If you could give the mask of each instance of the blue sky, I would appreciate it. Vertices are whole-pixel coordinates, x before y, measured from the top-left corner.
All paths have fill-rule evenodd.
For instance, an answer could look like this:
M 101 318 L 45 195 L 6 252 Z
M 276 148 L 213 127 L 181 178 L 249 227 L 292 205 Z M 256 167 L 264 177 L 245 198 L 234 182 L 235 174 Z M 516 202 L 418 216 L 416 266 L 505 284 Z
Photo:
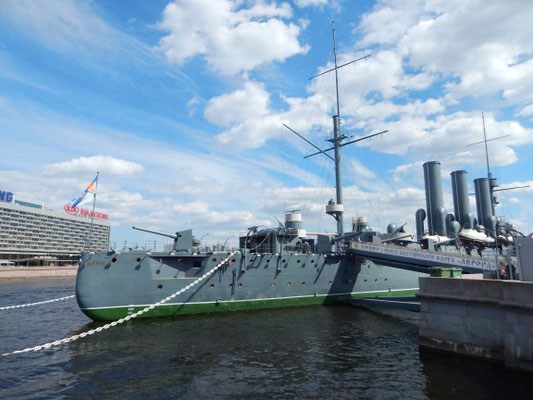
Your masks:
M 325 205 L 334 195 L 333 166 L 326 157 L 302 158 L 314 150 L 282 126 L 283 122 L 324 148 L 331 133 L 335 102 L 334 77 L 330 74 L 309 81 L 312 76 L 333 66 L 331 19 L 335 19 L 339 64 L 371 53 L 369 58 L 341 69 L 339 77 L 343 133 L 356 137 L 388 129 L 388 134 L 342 149 L 345 217 L 347 228 L 352 217 L 367 216 L 371 225 L 383 231 L 389 222 L 404 223 L 414 232 L 414 211 L 425 206 L 422 162 L 439 159 L 442 164 L 445 208 L 453 213 L 449 173 L 457 169 L 467 169 L 469 180 L 486 175 L 484 147 L 466 145 L 483 140 L 482 111 L 484 115 L 488 139 L 508 135 L 489 143 L 489 162 L 502 187 L 532 185 L 523 189 L 501 192 L 497 215 L 513 223 L 525 234 L 533 232 L 533 178 L 531 160 L 533 153 L 533 4 L 530 0 L 496 1 L 413 0 L 351 1 L 306 0 L 282 1 L 180 0 L 175 1 L 3 0 L 0 9 L 0 189 L 15 192 L 18 199 L 45 202 L 46 207 L 59 211 L 100 172 L 97 209 L 110 215 L 113 242 L 143 243 L 161 238 L 130 230 L 132 225 L 168 232 L 190 228 L 208 243 L 221 242 L 253 225 L 275 226 L 286 210 L 301 208 L 308 231 L 335 231 L 334 219 L 324 214 Z

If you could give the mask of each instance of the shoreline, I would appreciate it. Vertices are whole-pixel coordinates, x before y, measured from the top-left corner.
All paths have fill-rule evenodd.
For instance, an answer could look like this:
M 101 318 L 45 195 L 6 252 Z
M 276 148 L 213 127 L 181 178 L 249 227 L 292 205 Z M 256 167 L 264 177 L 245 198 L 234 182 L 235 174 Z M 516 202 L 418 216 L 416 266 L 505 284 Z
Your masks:
M 21 279 L 46 278 L 69 277 L 76 277 L 78 269 L 77 264 L 76 266 L 56 267 L 4 267 L 0 268 L 0 280 L 9 279 Z

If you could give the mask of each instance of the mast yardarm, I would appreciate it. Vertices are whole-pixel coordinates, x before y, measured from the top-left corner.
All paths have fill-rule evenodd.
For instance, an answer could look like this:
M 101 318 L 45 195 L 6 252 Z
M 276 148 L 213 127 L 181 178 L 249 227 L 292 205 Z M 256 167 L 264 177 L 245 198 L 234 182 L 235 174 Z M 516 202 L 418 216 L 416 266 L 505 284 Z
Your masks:
M 387 130 L 344 143 L 342 141 L 349 137 L 341 134 L 340 109 L 340 102 L 338 76 L 338 70 L 343 67 L 367 58 L 371 55 L 367 55 L 338 66 L 337 57 L 335 31 L 335 24 L 333 20 L 332 22 L 334 61 L 334 68 L 327 70 L 308 79 L 313 79 L 317 77 L 333 71 L 335 72 L 336 101 L 337 113 L 333 117 L 333 138 L 328 140 L 333 146 L 327 149 L 323 150 L 283 123 L 283 125 L 319 151 L 304 157 L 305 159 L 319 154 L 323 154 L 334 161 L 335 165 L 336 189 L 336 202 L 330 201 L 326 208 L 326 212 L 334 217 L 337 222 L 337 231 L 340 237 L 344 234 L 343 213 L 342 187 L 341 164 L 341 157 L 340 148 L 346 145 L 352 144 L 387 132 Z M 334 156 L 333 158 L 326 152 L 334 150 Z

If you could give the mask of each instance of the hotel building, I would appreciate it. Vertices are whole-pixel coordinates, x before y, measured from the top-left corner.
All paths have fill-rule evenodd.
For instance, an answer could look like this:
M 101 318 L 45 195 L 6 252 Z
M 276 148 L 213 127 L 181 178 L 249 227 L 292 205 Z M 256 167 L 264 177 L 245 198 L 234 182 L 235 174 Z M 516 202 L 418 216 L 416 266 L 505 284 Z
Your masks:
M 65 205 L 65 213 L 61 213 L 47 209 L 42 205 L 16 200 L 12 193 L 0 191 L 0 259 L 10 261 L 20 266 L 31 265 L 64 265 L 77 264 L 85 245 L 86 240 L 91 230 L 91 221 L 90 212 L 85 210 L 71 209 Z M 110 225 L 105 214 L 97 214 L 93 222 L 90 244 L 90 251 L 105 251 L 109 250 L 110 230 Z M 78 213 L 83 215 L 69 215 Z

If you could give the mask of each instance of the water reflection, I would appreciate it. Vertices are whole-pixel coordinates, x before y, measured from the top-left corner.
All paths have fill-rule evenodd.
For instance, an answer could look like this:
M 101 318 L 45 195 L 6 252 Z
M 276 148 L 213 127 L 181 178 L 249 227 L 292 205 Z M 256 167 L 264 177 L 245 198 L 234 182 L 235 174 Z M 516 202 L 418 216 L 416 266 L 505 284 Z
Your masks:
M 506 371 L 499 367 L 418 351 L 418 314 L 399 310 L 371 310 L 342 305 L 327 307 L 308 307 L 179 317 L 175 318 L 134 320 L 55 349 L 0 359 L 0 398 L 82 399 L 103 398 L 158 398 L 275 399 L 279 398 L 394 399 L 480 399 L 497 397 L 526 398 L 528 385 L 524 375 Z M 0 351 L 5 352 L 45 343 L 89 330 L 106 323 L 93 323 L 79 311 L 75 299 L 32 308 L 0 313 Z M 0 305 L 18 304 L 65 296 L 73 293 L 74 280 L 40 280 L 32 282 L 0 282 Z
M 386 397 L 393 394 L 413 398 L 423 398 L 424 379 L 418 372 L 421 368 L 419 360 L 411 356 L 416 350 L 417 343 L 412 339 L 413 325 L 400 325 L 396 319 L 342 306 L 338 307 L 315 307 L 182 317 L 174 319 L 142 320 L 115 328 L 104 341 L 94 336 L 73 348 L 74 355 L 69 372 L 77 374 L 78 380 L 68 395 L 87 394 L 89 387 L 118 396 L 139 397 L 154 395 L 196 398 L 210 395 L 220 398 L 230 397 L 249 398 L 326 398 L 334 391 L 340 398 L 357 395 L 369 398 Z
M 423 365 L 422 372 L 426 375 L 428 384 L 425 392 L 429 398 L 437 400 L 452 399 L 479 400 L 490 399 L 529 399 L 533 398 L 530 382 L 533 376 L 528 373 L 504 368 L 501 364 L 469 358 L 459 357 L 453 355 L 420 349 L 420 359 Z

